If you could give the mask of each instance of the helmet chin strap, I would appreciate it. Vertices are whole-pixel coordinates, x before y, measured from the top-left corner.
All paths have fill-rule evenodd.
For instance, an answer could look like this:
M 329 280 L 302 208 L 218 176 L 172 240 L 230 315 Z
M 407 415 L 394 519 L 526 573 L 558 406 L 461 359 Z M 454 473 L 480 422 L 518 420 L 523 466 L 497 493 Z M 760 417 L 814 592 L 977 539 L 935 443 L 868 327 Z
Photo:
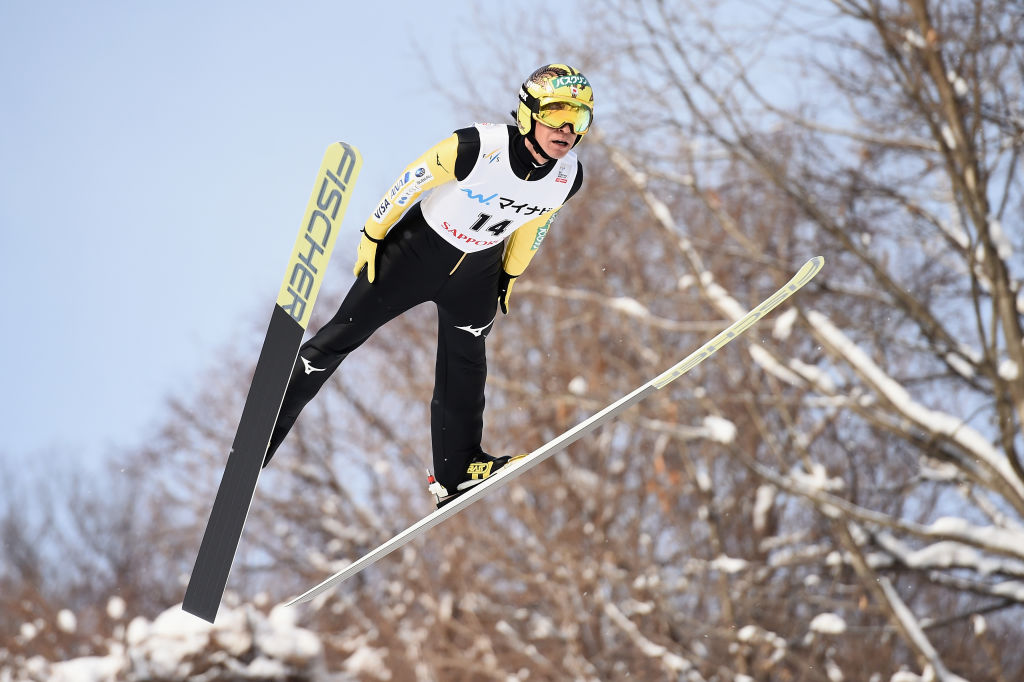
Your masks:
M 533 121 L 530 130 L 525 137 L 530 143 L 535 152 L 545 159 L 544 164 L 536 164 L 539 165 L 543 165 L 554 160 L 554 158 L 547 154 L 537 140 L 535 135 L 535 131 L 537 123 Z

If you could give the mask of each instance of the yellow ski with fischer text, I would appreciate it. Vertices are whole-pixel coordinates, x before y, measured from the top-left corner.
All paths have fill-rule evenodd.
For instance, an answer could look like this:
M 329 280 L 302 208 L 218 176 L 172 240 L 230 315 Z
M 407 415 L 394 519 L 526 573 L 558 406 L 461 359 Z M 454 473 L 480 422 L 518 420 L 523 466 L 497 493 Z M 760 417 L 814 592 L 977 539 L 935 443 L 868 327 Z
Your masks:
M 288 269 L 276 303 L 305 330 L 308 326 L 314 303 L 320 289 L 326 267 L 330 259 L 343 217 L 346 211 L 352 194 L 350 190 L 361 168 L 362 160 L 356 147 L 339 142 L 331 145 L 326 151 L 314 190 L 306 209 L 299 235 L 294 246 Z
M 281 404 L 307 326 L 362 163 L 358 149 L 340 141 L 327 147 L 285 274 L 234 439 L 183 601 L 183 610 L 211 622 L 215 620 Z

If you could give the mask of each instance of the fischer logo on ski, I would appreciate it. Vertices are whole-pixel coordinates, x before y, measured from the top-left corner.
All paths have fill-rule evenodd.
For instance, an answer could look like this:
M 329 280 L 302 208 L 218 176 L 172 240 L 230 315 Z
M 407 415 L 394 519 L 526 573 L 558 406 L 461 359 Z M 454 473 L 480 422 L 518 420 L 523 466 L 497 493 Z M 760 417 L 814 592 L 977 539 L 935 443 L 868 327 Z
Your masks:
M 183 601 L 183 610 L 210 622 L 214 622 L 257 483 L 271 435 L 312 309 L 362 162 L 357 148 L 344 143 L 336 143 L 327 148 L 272 315 L 231 449 Z
M 346 209 L 350 195 L 349 184 L 358 173 L 361 162 L 357 149 L 348 145 L 340 144 L 340 157 L 330 159 L 333 170 L 329 167 L 324 168 L 307 210 L 304 223 L 305 227 L 295 245 L 287 273 L 278 297 L 278 305 L 287 312 L 305 329 L 312 313 L 312 305 L 316 298 L 322 281 L 322 274 L 330 258 L 337 233 L 337 228 Z

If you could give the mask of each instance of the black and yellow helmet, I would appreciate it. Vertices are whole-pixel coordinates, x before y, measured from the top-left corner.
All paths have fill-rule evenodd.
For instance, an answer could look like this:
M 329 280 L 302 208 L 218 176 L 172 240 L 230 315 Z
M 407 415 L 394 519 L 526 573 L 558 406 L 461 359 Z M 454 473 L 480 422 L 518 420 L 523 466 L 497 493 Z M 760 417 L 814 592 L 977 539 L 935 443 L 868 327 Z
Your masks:
M 560 128 L 568 122 L 579 137 L 589 131 L 593 118 L 594 96 L 590 83 L 584 75 L 572 67 L 564 64 L 549 64 L 537 69 L 523 84 L 519 93 L 519 104 L 515 116 L 520 133 L 528 136 L 532 133 L 536 121 L 554 128 Z

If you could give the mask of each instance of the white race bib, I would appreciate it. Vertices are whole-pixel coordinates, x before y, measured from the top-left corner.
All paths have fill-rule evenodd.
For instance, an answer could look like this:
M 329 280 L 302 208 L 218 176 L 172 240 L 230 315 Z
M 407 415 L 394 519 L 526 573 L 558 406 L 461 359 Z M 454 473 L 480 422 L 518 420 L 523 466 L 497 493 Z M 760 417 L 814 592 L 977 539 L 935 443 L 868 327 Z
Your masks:
M 529 181 L 517 178 L 509 163 L 509 138 L 507 125 L 477 124 L 480 135 L 480 155 L 470 173 L 464 180 L 447 183 L 432 190 L 421 202 L 422 213 L 428 225 L 452 245 L 467 253 L 483 250 L 500 243 L 525 223 L 542 215 L 548 215 L 563 204 L 574 183 L 578 167 L 576 153 L 570 152 L 542 179 Z

